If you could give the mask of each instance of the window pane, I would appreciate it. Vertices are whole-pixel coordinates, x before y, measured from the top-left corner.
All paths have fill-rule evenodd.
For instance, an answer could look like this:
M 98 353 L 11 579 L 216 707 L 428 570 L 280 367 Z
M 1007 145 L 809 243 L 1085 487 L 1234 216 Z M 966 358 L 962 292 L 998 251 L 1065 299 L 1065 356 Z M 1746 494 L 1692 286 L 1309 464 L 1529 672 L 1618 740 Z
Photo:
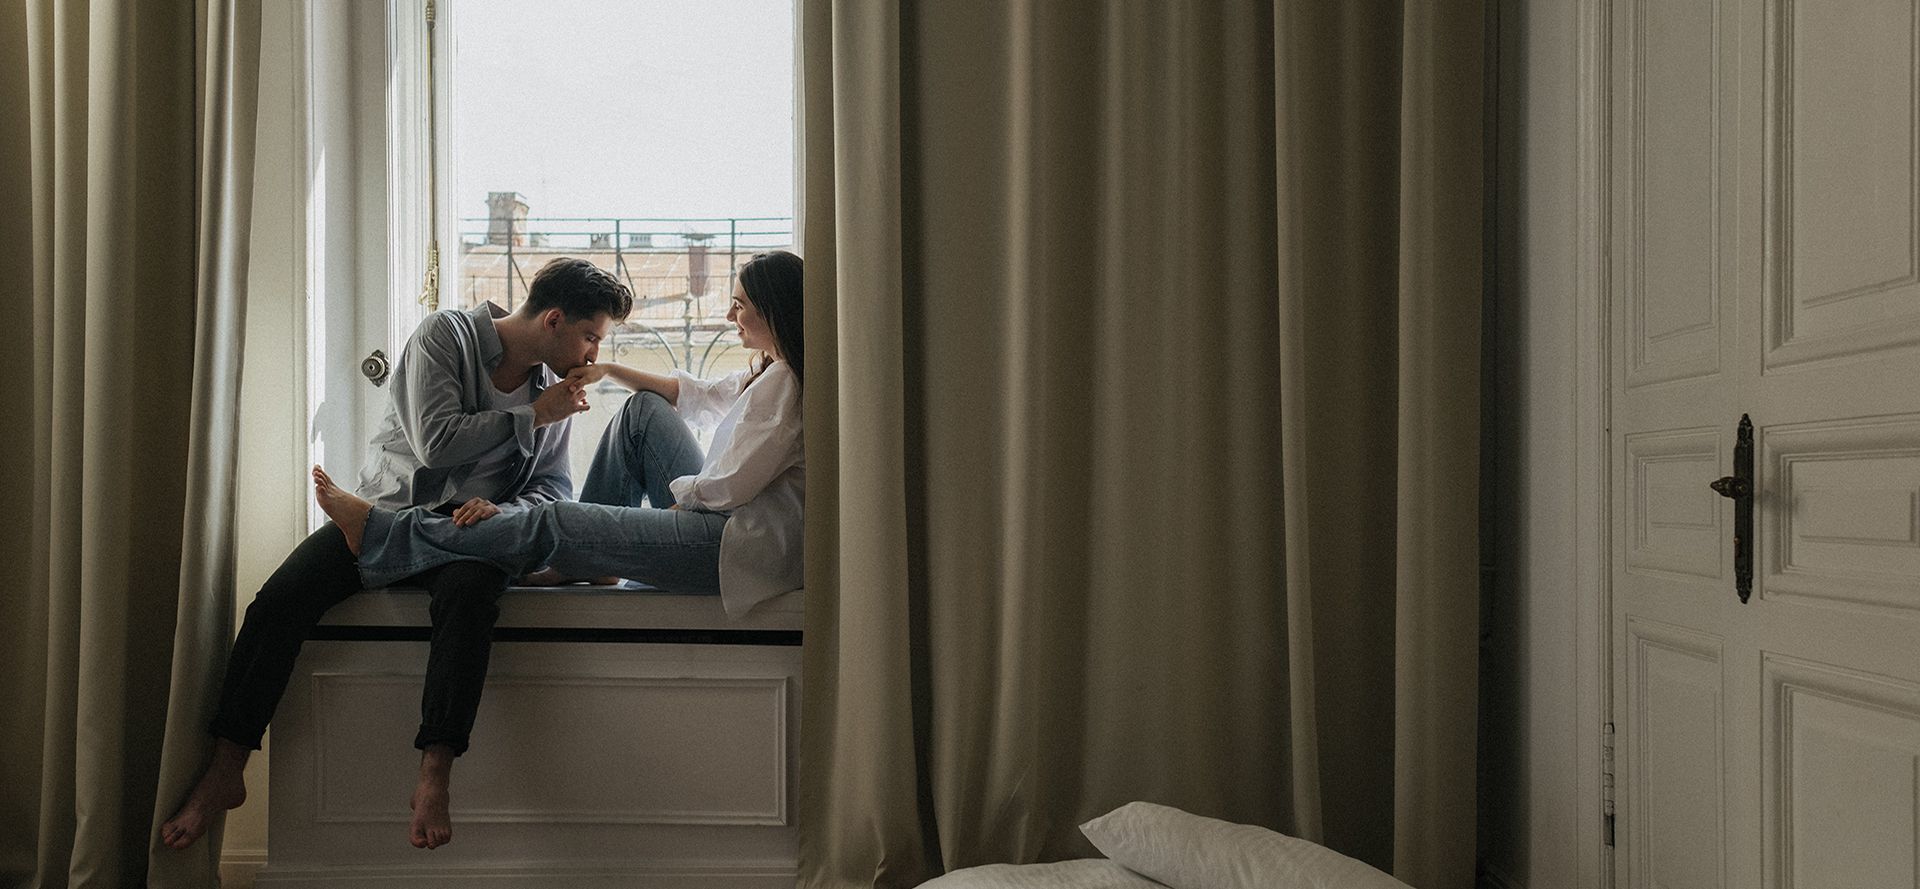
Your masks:
M 745 366 L 748 359 L 726 314 L 735 269 L 755 251 L 793 246 L 794 14 L 791 0 L 455 0 L 452 22 L 451 151 L 454 212 L 459 216 L 458 262 L 441 306 L 470 307 L 485 299 L 516 310 L 538 268 L 557 256 L 583 257 L 619 276 L 635 292 L 635 311 L 602 346 L 599 357 L 662 373 L 677 369 L 712 378 Z M 605 382 L 589 396 L 593 409 L 573 420 L 572 443 L 575 488 L 579 487 L 602 432 L 627 392 Z

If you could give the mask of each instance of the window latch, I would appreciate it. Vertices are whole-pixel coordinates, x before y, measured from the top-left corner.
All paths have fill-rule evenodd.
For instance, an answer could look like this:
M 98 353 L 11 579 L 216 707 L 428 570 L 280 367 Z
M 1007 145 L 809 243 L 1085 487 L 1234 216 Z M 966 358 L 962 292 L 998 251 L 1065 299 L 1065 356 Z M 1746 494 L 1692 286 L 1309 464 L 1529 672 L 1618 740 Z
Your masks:
M 390 376 L 390 363 L 383 350 L 376 349 L 361 362 L 360 369 L 363 375 L 377 387 L 383 386 Z

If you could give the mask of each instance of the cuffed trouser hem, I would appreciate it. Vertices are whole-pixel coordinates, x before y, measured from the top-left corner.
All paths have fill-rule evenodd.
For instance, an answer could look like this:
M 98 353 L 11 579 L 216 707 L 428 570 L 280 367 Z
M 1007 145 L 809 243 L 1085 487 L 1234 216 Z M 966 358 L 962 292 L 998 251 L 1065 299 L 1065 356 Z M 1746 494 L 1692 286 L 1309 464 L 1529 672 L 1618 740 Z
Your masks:
M 208 733 L 215 738 L 229 741 L 237 745 L 256 751 L 262 749 L 262 740 L 264 736 L 264 728 L 249 731 L 245 730 L 237 730 L 233 727 L 216 721 L 208 726 Z
M 423 751 L 429 746 L 435 744 L 445 745 L 451 749 L 455 758 L 467 752 L 469 744 L 468 735 L 422 724 L 418 730 L 414 744 L 415 748 Z

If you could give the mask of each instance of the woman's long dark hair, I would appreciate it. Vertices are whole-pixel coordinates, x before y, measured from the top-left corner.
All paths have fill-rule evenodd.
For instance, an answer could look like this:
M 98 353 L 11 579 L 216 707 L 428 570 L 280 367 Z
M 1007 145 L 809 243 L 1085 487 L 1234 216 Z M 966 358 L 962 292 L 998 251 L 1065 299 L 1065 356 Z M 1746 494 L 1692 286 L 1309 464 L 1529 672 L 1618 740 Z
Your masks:
M 755 254 L 740 267 L 738 274 L 747 297 L 754 307 L 767 321 L 778 346 L 781 357 L 788 363 L 796 378 L 803 383 L 803 274 L 801 257 L 782 249 Z

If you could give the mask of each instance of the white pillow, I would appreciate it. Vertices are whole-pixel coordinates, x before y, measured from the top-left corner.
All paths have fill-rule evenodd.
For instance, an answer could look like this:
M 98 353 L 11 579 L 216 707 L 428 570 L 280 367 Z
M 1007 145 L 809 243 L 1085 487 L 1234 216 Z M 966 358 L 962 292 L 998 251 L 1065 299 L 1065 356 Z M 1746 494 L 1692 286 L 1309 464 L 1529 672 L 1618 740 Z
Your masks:
M 1167 889 L 1162 884 L 1141 876 L 1111 861 L 1099 859 L 1083 859 L 1050 863 L 1022 865 L 998 864 L 979 866 L 954 871 L 920 885 L 919 889 Z
M 1411 889 L 1405 884 L 1371 866 L 1311 842 L 1255 826 L 1230 823 L 1147 802 L 1131 802 L 1080 827 L 1089 840 L 1113 861 L 1176 889 Z

